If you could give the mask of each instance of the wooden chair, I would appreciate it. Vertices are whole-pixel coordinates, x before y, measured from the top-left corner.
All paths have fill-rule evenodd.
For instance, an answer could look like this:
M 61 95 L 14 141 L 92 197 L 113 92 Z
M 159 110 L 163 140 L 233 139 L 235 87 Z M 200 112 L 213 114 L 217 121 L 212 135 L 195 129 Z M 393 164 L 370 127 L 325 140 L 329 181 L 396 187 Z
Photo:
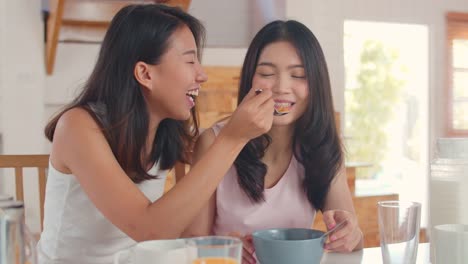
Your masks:
M 16 198 L 17 200 L 24 201 L 23 171 L 24 168 L 38 168 L 39 185 L 40 217 L 41 231 L 43 227 L 44 209 L 45 192 L 46 182 L 46 170 L 48 169 L 49 159 L 49 155 L 0 155 L 0 168 L 14 168 L 15 172 Z

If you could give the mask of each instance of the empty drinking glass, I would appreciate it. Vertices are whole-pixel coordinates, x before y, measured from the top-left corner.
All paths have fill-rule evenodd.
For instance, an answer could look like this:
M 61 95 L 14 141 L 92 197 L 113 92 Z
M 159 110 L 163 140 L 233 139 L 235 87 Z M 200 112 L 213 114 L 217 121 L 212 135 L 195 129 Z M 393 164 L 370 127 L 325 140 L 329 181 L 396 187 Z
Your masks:
M 419 239 L 421 203 L 402 201 L 384 201 L 378 203 L 379 230 L 380 232 L 380 243 L 382 252 L 383 264 L 413 264 L 416 262 Z

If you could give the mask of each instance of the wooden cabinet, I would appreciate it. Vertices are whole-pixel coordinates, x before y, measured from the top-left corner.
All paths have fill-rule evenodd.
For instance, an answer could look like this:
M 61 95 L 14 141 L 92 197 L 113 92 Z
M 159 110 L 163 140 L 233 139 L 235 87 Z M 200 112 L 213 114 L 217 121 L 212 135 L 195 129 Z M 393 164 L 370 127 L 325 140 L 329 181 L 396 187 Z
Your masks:
M 346 167 L 346 171 L 347 181 L 349 187 L 352 194 L 354 195 L 355 191 L 355 186 L 356 176 L 357 172 L 355 171 L 359 168 L 370 167 L 372 166 L 372 163 L 364 162 L 346 162 L 345 167 Z
M 202 85 L 197 99 L 196 100 L 199 120 L 201 128 L 208 128 L 218 121 L 230 115 L 236 109 L 237 103 L 237 99 L 238 85 L 240 73 L 240 67 L 218 66 L 205 66 L 204 69 L 208 77 L 208 81 Z

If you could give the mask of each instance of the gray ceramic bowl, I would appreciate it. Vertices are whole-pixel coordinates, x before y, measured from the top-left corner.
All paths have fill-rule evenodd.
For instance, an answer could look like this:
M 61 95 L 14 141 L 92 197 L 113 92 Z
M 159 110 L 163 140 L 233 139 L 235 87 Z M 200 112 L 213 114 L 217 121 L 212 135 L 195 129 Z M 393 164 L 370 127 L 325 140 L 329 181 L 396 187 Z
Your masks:
M 290 228 L 286 228 L 284 229 L 270 229 L 257 231 L 252 234 L 253 238 L 256 256 L 261 264 L 319 264 L 323 254 L 323 246 L 326 238 L 322 237 L 324 232 L 310 229 Z

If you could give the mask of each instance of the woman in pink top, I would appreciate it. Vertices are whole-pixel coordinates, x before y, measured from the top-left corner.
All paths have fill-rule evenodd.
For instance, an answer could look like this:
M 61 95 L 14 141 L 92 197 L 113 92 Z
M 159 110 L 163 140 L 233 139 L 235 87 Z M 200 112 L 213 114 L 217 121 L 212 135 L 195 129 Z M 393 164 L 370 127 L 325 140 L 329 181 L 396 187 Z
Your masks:
M 347 225 L 332 235 L 325 247 L 331 251 L 346 252 L 362 248 L 362 233 L 358 225 L 344 171 L 342 145 L 335 123 L 331 87 L 325 58 L 319 43 L 311 31 L 301 23 L 292 20 L 271 22 L 258 32 L 248 49 L 242 70 L 238 100 L 241 102 L 251 89 L 272 90 L 275 106 L 273 125 L 269 132 L 250 141 L 243 149 L 211 198 L 209 203 L 186 232 L 186 236 L 214 234 L 225 235 L 236 233 L 245 236 L 243 263 L 255 263 L 254 252 L 249 236 L 255 230 L 267 228 L 280 228 L 295 227 L 308 228 L 312 226 L 316 209 L 323 212 L 325 224 L 330 229 L 343 220 L 347 220 Z M 223 124 L 217 124 L 211 129 L 205 131 L 200 137 L 196 145 L 194 156 L 195 164 L 212 144 Z

